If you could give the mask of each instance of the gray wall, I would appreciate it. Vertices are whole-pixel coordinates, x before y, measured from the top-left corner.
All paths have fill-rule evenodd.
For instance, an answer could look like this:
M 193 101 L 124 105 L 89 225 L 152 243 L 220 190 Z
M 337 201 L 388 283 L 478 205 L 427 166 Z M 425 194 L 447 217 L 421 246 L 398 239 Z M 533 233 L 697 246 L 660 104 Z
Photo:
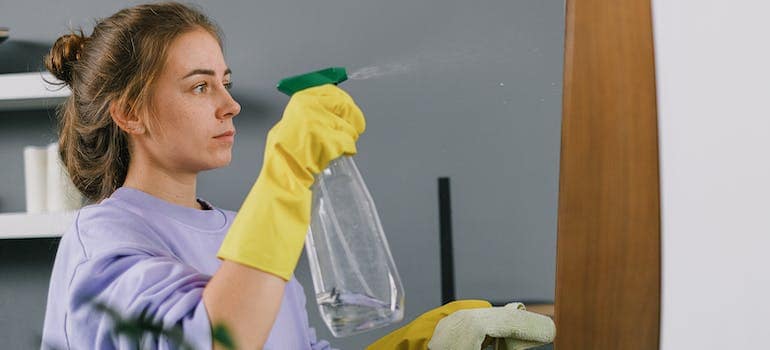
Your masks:
M 554 282 L 564 16 L 563 0 L 474 1 L 414 0 L 367 1 L 347 0 L 258 2 L 242 0 L 225 2 L 200 2 L 205 11 L 222 26 L 226 35 L 226 58 L 234 73 L 234 94 L 244 110 L 235 120 L 239 132 L 231 166 L 200 175 L 199 194 L 221 207 L 236 210 L 257 175 L 266 131 L 279 119 L 287 98 L 273 89 L 281 77 L 333 65 L 347 67 L 350 74 L 364 67 L 375 77 L 343 83 L 367 115 L 368 129 L 361 139 L 356 160 L 374 198 L 406 290 L 406 320 L 441 304 L 437 189 L 436 178 L 448 175 L 452 180 L 455 259 L 458 298 L 481 298 L 498 301 L 523 300 L 553 300 Z M 29 348 L 40 333 L 50 266 L 56 242 L 44 241 L 0 241 L 0 337 L 7 348 Z M 0 72 L 34 70 L 38 65 L 36 55 L 70 26 L 83 26 L 88 34 L 94 18 L 107 16 L 130 3 L 115 1 L 0 1 L 0 26 L 11 27 L 11 40 L 0 46 Z M 43 145 L 54 138 L 52 111 L 0 112 L 0 212 L 24 211 L 22 147 L 29 144 Z M 307 308 L 320 336 L 342 349 L 359 349 L 396 327 L 343 339 L 333 339 L 318 316 L 312 297 Z M 305 257 L 296 271 L 309 297 L 313 294 Z

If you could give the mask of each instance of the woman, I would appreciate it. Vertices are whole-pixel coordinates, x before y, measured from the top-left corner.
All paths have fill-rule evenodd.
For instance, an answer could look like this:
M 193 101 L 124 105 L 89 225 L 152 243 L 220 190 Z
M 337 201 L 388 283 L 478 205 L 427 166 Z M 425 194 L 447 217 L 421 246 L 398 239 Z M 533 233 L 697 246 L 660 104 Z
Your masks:
M 78 189 L 94 204 L 81 208 L 71 228 L 62 237 L 51 278 L 42 345 L 59 349 L 132 348 L 131 340 L 114 332 L 113 318 L 94 307 L 104 304 L 126 317 L 146 316 L 166 328 L 181 327 L 185 341 L 197 349 L 213 347 L 211 325 L 224 324 L 237 345 L 247 348 L 298 349 L 328 349 L 329 343 L 317 340 L 308 323 L 303 289 L 292 275 L 302 247 L 310 216 L 310 187 L 314 176 L 334 158 L 356 152 L 355 143 L 365 126 L 363 115 L 348 94 L 331 85 L 305 90 L 292 97 L 280 122 L 268 134 L 262 170 L 237 215 L 196 197 L 196 177 L 199 172 L 229 165 L 235 133 L 233 119 L 242 109 L 229 93 L 232 75 L 224 59 L 218 28 L 201 12 L 176 2 L 135 6 L 120 11 L 96 24 L 91 37 L 73 33 L 59 38 L 46 58 L 47 68 L 73 91 L 60 112 L 60 155 Z M 172 348 L 180 345 L 164 337 L 143 340 L 148 348 Z

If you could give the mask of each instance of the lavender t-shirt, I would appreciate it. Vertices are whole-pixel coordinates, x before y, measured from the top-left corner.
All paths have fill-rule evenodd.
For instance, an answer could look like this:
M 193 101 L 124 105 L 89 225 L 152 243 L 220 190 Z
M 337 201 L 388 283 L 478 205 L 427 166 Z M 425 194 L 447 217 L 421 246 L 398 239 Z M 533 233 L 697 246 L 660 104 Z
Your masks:
M 143 312 L 165 327 L 181 326 L 186 341 L 196 349 L 210 349 L 212 344 L 211 326 L 202 298 L 203 289 L 220 265 L 216 253 L 235 215 L 232 211 L 221 210 L 200 199 L 200 203 L 210 210 L 200 210 L 176 205 L 135 189 L 122 187 L 101 203 L 84 207 L 78 212 L 74 222 L 61 239 L 51 278 L 44 325 L 42 349 L 128 349 L 136 346 L 127 337 L 115 335 L 111 316 L 93 308 L 93 300 L 106 304 L 126 317 L 136 317 Z M 264 349 L 330 349 L 327 341 L 317 341 L 314 330 L 309 327 L 305 305 L 306 301 L 302 286 L 293 277 L 287 285 L 278 315 Z M 141 349 L 170 349 L 176 346 L 170 339 L 146 337 L 142 341 Z

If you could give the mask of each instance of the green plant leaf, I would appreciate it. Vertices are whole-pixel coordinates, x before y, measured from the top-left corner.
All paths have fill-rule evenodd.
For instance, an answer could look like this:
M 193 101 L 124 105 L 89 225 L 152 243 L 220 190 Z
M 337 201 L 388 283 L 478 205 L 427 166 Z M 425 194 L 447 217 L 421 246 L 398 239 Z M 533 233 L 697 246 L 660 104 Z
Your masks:
M 229 350 L 235 350 L 236 348 L 234 342 L 227 329 L 225 325 L 221 324 L 214 325 L 212 332 L 212 336 L 214 341 L 220 344 Z

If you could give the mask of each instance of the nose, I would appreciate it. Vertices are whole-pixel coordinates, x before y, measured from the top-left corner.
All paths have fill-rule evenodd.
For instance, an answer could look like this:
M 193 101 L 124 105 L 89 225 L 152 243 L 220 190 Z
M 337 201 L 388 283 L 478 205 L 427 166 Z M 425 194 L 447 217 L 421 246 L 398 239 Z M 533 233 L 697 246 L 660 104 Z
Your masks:
M 227 119 L 233 118 L 239 114 L 241 110 L 240 104 L 236 101 L 233 98 L 228 90 L 224 90 L 222 102 L 219 109 L 217 113 L 217 118 L 222 120 Z

